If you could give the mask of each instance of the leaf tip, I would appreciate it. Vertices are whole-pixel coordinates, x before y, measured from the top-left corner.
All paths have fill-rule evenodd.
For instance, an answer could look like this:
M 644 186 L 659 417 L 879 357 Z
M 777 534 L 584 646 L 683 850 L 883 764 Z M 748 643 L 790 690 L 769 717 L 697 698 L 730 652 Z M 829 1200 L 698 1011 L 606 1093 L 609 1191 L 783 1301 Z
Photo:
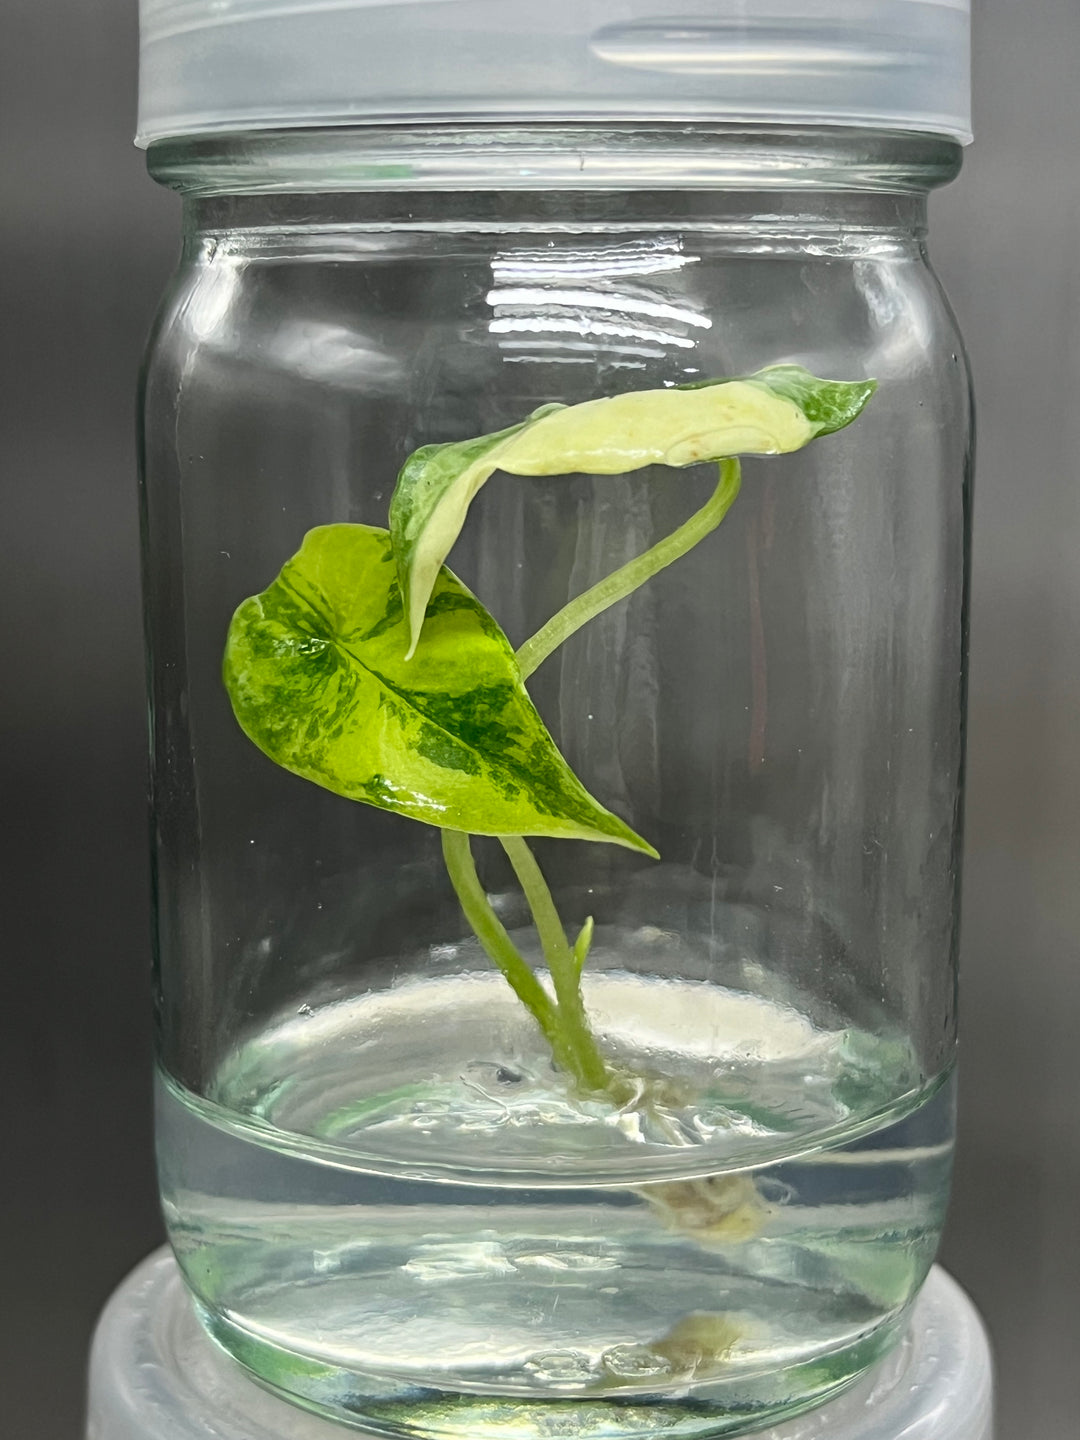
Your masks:
M 878 387 L 878 382 L 872 378 L 854 381 L 837 381 L 819 378 L 798 364 L 780 364 L 763 369 L 746 378 L 752 383 L 762 385 L 796 405 L 811 425 L 815 437 L 831 434 L 851 424 L 859 416 Z
M 427 614 L 427 601 L 421 609 L 416 603 L 415 590 L 402 584 L 401 590 L 407 635 L 407 646 L 404 657 L 407 662 L 413 658 L 420 643 Z
M 660 852 L 645 839 L 628 829 L 629 839 L 624 842 L 627 846 L 641 853 L 654 860 L 660 860 Z

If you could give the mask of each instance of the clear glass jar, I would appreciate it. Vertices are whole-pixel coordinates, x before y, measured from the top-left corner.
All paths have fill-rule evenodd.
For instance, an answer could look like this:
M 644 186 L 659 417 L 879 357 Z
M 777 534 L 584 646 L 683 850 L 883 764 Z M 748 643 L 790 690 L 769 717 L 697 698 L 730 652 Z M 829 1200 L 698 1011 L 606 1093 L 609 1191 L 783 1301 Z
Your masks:
M 956 173 L 959 147 L 932 137 L 828 130 L 534 126 L 274 133 L 155 144 L 152 173 L 185 192 L 184 252 L 151 342 L 141 406 L 156 859 L 160 1175 L 170 1238 L 206 1326 L 235 1357 L 291 1397 L 382 1431 L 429 1437 L 715 1435 L 829 1398 L 887 1348 L 933 1261 L 945 1207 L 951 1159 L 970 435 L 968 382 L 960 337 L 925 254 L 925 193 Z M 393 564 L 384 566 L 382 624 L 342 638 L 337 605 L 367 604 L 374 571 L 340 570 L 328 633 L 275 633 L 254 660 L 243 618 L 313 530 L 330 544 L 382 546 L 397 476 L 418 448 L 502 432 L 537 411 L 796 365 L 830 381 L 877 381 L 847 428 L 746 460 L 694 545 L 571 633 L 528 678 L 540 747 L 513 774 L 528 798 L 556 749 L 590 794 L 590 838 L 541 824 L 504 844 L 453 807 L 457 772 L 491 790 L 501 751 L 471 771 L 393 718 L 431 658 L 424 635 L 411 662 Z M 520 647 L 576 597 L 716 504 L 717 468 L 671 449 L 668 464 L 570 464 L 567 473 L 494 472 L 472 502 L 448 561 L 483 609 L 441 576 L 427 623 L 436 636 L 446 596 Z M 362 734 L 348 705 L 275 670 L 255 719 L 245 709 L 256 664 L 320 663 L 330 654 L 382 688 Z M 343 729 L 371 774 L 360 800 L 333 791 L 317 756 Z M 404 812 L 394 764 L 450 773 L 423 813 L 457 819 L 449 831 Z M 503 641 L 499 659 L 449 656 L 466 690 L 517 664 Z M 291 601 L 318 574 L 319 557 L 288 570 Z M 270 759 L 280 725 L 292 725 L 288 766 Z M 644 402 L 633 400 L 619 425 L 625 443 Z

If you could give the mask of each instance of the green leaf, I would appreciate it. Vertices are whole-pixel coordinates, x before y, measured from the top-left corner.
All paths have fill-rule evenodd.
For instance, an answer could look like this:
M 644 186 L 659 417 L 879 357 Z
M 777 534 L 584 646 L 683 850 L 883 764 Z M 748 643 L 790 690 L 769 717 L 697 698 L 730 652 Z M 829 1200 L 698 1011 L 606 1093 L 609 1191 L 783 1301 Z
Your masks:
M 873 381 L 848 383 L 819 380 L 798 366 L 776 366 L 744 379 L 710 380 L 662 389 L 633 391 L 572 406 L 545 406 L 514 427 L 477 439 L 423 447 L 411 455 L 400 472 L 390 508 L 390 529 L 409 622 L 410 656 L 417 645 L 435 578 L 459 535 L 474 496 L 496 470 L 522 476 L 581 473 L 622 474 L 654 463 L 683 467 L 742 454 L 777 454 L 798 450 L 815 437 L 839 429 L 857 417 L 876 385 Z
M 449 571 L 442 569 L 435 579 L 423 641 L 412 661 L 405 661 L 406 627 L 388 531 L 366 526 L 341 524 L 316 528 L 266 591 L 242 602 L 229 627 L 223 669 L 225 685 L 238 721 L 249 738 L 280 766 L 346 797 L 444 827 L 480 834 L 531 835 L 609 841 L 655 855 L 652 847 L 589 795 L 566 764 L 527 694 L 510 644 L 488 612 Z

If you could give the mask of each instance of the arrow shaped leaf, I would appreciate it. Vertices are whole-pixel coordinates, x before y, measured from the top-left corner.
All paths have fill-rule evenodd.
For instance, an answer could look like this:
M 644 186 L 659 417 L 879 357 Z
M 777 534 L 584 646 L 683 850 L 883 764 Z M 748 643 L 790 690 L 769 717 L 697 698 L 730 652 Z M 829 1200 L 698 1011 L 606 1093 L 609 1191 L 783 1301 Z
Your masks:
M 410 656 L 416 648 L 439 571 L 458 537 L 475 494 L 496 470 L 522 476 L 581 473 L 620 474 L 657 463 L 680 467 L 746 454 L 777 454 L 799 450 L 817 436 L 833 432 L 854 421 L 876 387 L 874 382 L 821 381 L 799 366 L 773 366 L 745 379 L 710 380 L 662 389 L 633 391 L 572 406 L 549 405 L 514 427 L 476 439 L 424 447 L 411 455 L 400 472 L 390 508 L 390 530 L 408 617 Z
M 655 855 L 649 844 L 589 795 L 565 762 L 525 690 L 513 650 L 491 615 L 446 568 L 434 580 L 423 639 L 411 661 L 406 661 L 407 629 L 388 531 L 340 523 L 313 529 L 270 587 L 240 604 L 229 628 L 223 667 L 224 680 L 236 717 L 247 736 L 277 764 L 338 794 L 439 826 L 479 834 L 531 835 L 608 841 Z

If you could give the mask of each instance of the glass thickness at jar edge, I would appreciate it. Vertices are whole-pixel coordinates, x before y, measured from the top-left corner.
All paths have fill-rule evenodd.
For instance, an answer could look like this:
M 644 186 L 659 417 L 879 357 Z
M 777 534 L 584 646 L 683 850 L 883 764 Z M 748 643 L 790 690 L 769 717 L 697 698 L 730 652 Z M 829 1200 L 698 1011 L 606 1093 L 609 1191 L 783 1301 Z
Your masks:
M 514 196 L 469 228 L 467 196 L 430 197 L 422 220 L 365 214 L 366 197 L 199 199 L 180 271 L 157 325 L 144 388 L 144 496 L 155 739 L 163 1191 L 172 1239 L 213 1331 L 264 1379 L 325 1408 L 410 1434 L 480 1433 L 512 1404 L 524 1437 L 548 1405 L 568 1405 L 584 1433 L 716 1434 L 831 1394 L 883 1346 L 931 1263 L 947 1191 L 962 721 L 968 412 L 962 349 L 923 252 L 919 198 L 827 191 L 725 201 L 710 215 L 678 197 L 578 196 L 572 225 L 559 227 L 550 197 Z M 858 423 L 790 455 L 745 460 L 742 493 L 717 531 L 578 632 L 527 683 L 546 730 L 591 793 L 660 851 L 661 860 L 575 840 L 532 843 L 569 944 L 592 922 L 580 996 L 604 1062 L 654 1084 L 647 1105 L 574 1087 L 466 924 L 432 829 L 343 799 L 274 767 L 237 729 L 219 673 L 228 620 L 243 597 L 263 590 L 316 525 L 385 524 L 398 470 L 416 448 L 500 431 L 538 408 L 736 375 L 786 361 L 835 379 L 873 376 L 879 388 Z M 681 526 L 709 498 L 716 470 L 659 466 L 616 474 L 494 475 L 478 495 L 449 562 L 518 647 L 566 603 Z M 473 844 L 482 893 L 525 964 L 543 977 L 547 961 L 514 865 L 495 839 Z M 507 1340 L 485 1360 L 481 1330 Z

